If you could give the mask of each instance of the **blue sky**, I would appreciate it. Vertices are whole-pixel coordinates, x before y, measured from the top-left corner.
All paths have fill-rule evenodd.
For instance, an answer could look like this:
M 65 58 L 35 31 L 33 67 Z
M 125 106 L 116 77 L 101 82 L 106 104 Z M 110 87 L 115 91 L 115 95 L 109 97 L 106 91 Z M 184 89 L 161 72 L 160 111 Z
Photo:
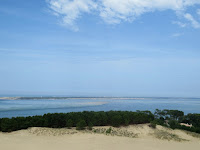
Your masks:
M 200 97 L 200 6 L 200 0 L 146 0 L 142 1 L 134 0 L 103 0 L 99 1 L 93 0 L 19 0 L 15 1 L 11 0 L 0 0 L 0 95 L 55 95 L 78 96 L 157 96 Z

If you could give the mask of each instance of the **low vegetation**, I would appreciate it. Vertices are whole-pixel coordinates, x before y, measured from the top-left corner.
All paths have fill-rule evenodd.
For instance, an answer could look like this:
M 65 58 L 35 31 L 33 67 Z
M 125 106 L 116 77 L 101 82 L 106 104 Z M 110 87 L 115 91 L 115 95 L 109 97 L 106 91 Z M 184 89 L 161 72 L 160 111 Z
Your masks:
M 154 129 L 156 128 L 156 123 L 153 121 L 151 121 L 149 127 L 150 127 Z
M 165 140 L 172 141 L 170 140 L 179 142 L 183 141 L 187 141 L 188 140 L 179 137 L 178 135 L 174 134 L 164 131 L 159 131 L 158 129 L 158 131 L 154 133 L 155 137 L 162 140 Z
M 200 114 L 192 114 L 190 113 L 186 115 L 184 115 L 184 112 L 177 110 L 166 110 L 168 109 L 162 110 L 156 109 L 154 116 L 155 118 L 153 122 L 156 124 L 171 128 L 172 129 L 179 129 L 188 131 L 193 132 L 200 133 Z M 186 125 L 181 125 L 181 123 L 183 123 Z M 191 127 L 188 126 L 190 125 Z
M 111 126 L 110 128 L 106 130 L 106 134 L 110 134 L 112 130 Z
M 138 136 L 138 134 L 131 131 L 125 130 L 127 129 L 122 129 L 114 127 L 113 128 L 109 127 L 110 128 L 103 128 L 105 127 L 99 128 L 99 127 L 95 129 L 91 132 L 93 132 L 99 134 L 103 134 L 111 136 L 119 136 L 133 138 L 137 138 Z

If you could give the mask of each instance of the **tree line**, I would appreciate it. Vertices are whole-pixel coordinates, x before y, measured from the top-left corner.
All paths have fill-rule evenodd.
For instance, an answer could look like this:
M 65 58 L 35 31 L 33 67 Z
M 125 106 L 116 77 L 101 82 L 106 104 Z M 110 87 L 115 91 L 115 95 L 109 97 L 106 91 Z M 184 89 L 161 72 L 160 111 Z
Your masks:
M 134 112 L 130 111 L 110 111 L 106 112 L 102 111 L 97 112 L 91 111 L 76 112 L 64 113 L 51 113 L 45 114 L 41 116 L 17 117 L 9 118 L 0 118 L 0 131 L 5 132 L 10 132 L 28 128 L 31 127 L 41 127 L 58 128 L 62 128 L 69 127 L 67 128 L 75 127 L 80 130 L 85 128 L 92 129 L 93 126 L 115 126 L 113 127 L 125 126 L 134 124 L 138 124 L 151 123 L 151 127 L 156 127 L 156 124 L 162 125 L 174 129 L 182 129 L 194 132 L 200 133 L 200 114 L 190 114 L 184 115 L 184 112 L 177 110 L 162 110 L 156 109 L 154 114 L 149 111 L 138 111 Z M 185 123 L 192 124 L 192 127 L 181 126 L 180 123 Z
M 51 114 L 49 113 L 42 116 L 19 117 L 8 118 L 4 118 L 0 119 L 0 131 L 5 132 L 9 132 L 18 130 L 22 129 L 26 129 L 30 127 L 48 127 L 53 128 L 76 127 L 82 129 L 83 127 L 81 126 L 106 126 L 108 125 L 117 127 L 119 126 L 133 124 L 139 124 L 148 123 L 153 120 L 154 120 L 154 115 L 149 111 L 132 112 L 128 111 L 110 111 L 106 112 L 102 111 L 98 112 L 89 111 L 84 111 L 82 112 L 58 113 L 53 113 Z

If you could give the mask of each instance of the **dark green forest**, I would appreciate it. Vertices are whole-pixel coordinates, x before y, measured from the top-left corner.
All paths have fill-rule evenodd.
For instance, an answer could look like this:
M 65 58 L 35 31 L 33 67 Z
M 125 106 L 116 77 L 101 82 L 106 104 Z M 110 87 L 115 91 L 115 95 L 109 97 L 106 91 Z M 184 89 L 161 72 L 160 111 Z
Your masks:
M 62 113 L 45 114 L 42 116 L 36 116 L 8 118 L 0 118 L 0 131 L 5 132 L 10 132 L 28 128 L 31 127 L 40 127 L 59 128 L 63 128 L 68 127 L 66 128 L 76 127 L 77 130 L 85 129 L 86 126 L 88 129 L 92 129 L 93 126 L 115 126 L 113 127 L 126 126 L 136 124 L 141 124 L 150 123 L 151 127 L 156 127 L 157 124 L 171 128 L 176 130 L 176 128 L 190 131 L 200 133 L 200 114 L 190 114 L 184 115 L 183 111 L 173 110 L 160 110 L 156 109 L 154 114 L 149 111 L 138 111 L 134 112 L 130 111 L 110 111 L 106 112 L 102 111 L 97 112 L 89 111 L 78 112 Z M 181 126 L 180 123 L 185 123 L 192 124 L 192 127 Z

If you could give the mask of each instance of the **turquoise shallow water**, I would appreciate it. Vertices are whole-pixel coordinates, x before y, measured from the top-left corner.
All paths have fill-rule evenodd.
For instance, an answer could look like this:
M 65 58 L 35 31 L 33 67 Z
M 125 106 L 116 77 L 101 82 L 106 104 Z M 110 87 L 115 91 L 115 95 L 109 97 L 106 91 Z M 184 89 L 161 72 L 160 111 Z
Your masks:
M 53 113 L 86 111 L 99 111 L 120 110 L 124 111 L 149 110 L 153 112 L 156 109 L 175 109 L 184 111 L 186 113 L 200 113 L 200 99 L 196 98 L 75 98 L 77 99 L 71 98 L 66 99 L 39 99 L 17 100 L 12 100 L 4 99 L 6 100 L 0 99 L 0 118 L 6 117 L 29 116 L 38 115 L 42 115 L 46 113 Z

